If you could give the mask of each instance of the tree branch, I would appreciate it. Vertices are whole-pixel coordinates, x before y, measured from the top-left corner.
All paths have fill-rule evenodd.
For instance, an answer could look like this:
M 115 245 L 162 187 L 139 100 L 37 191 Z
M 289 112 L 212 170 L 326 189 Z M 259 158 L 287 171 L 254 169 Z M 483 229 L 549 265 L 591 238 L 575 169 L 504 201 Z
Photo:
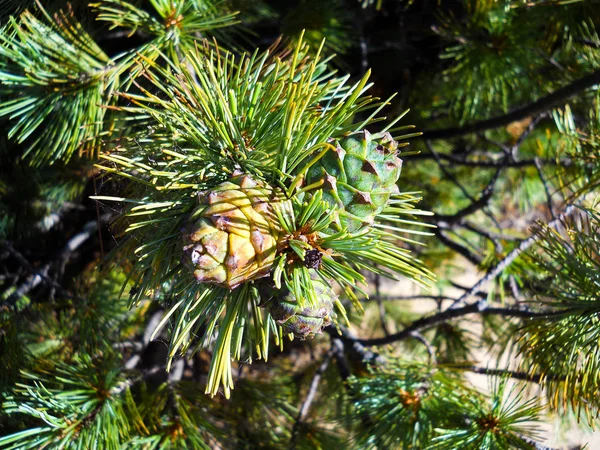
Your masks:
M 535 450 L 558 450 L 558 449 L 554 447 L 550 447 L 536 441 L 524 436 L 520 436 L 521 439 L 535 448 Z
M 451 215 L 435 214 L 435 217 L 438 221 L 438 226 L 441 228 L 447 228 L 449 223 L 450 224 L 456 223 L 465 217 L 486 207 L 493 196 L 496 183 L 504 166 L 499 166 L 494 175 L 477 200 L 473 201 L 468 205 L 462 209 Z
M 474 366 L 466 366 L 459 369 L 479 374 L 494 376 L 507 376 L 514 379 L 536 383 L 540 383 L 544 379 L 548 379 L 554 381 L 562 381 L 566 378 L 563 376 L 545 375 L 535 374 L 531 374 L 524 372 L 520 372 L 504 369 L 489 368 Z
M 401 295 L 373 297 L 365 298 L 359 298 L 360 303 L 383 301 L 406 301 L 429 300 L 437 301 L 450 300 L 455 300 L 455 298 L 453 297 L 441 295 L 420 295 L 411 295 L 403 296 Z
M 475 266 L 477 267 L 481 265 L 484 259 L 481 256 L 474 253 L 466 247 L 452 240 L 442 232 L 444 231 L 440 228 L 437 228 L 435 233 L 437 238 L 446 246 L 464 257 Z
M 463 317 L 471 314 L 496 315 L 507 317 L 530 319 L 533 318 L 542 318 L 562 315 L 566 311 L 538 312 L 532 311 L 528 309 L 506 308 L 499 308 L 489 307 L 484 299 L 479 301 L 459 308 L 448 309 L 430 316 L 423 317 L 416 320 L 399 332 L 382 338 L 366 339 L 359 339 L 347 337 L 347 339 L 364 346 L 376 346 L 389 344 L 413 337 L 413 332 L 422 330 L 448 321 L 457 318 Z
M 98 221 L 91 221 L 85 224 L 82 231 L 71 237 L 63 249 L 58 254 L 55 259 L 44 265 L 41 269 L 36 271 L 27 260 L 8 243 L 4 243 L 4 247 L 15 256 L 15 258 L 31 273 L 30 277 L 15 290 L 3 303 L 3 305 L 12 308 L 22 296 L 26 295 L 33 289 L 44 281 L 63 294 L 72 297 L 58 282 L 48 277 L 48 273 L 53 265 L 57 265 L 61 267 L 67 262 L 72 254 L 85 242 L 89 239 L 96 230 L 99 224 L 108 221 L 108 216 L 104 216 Z
M 459 127 L 446 128 L 434 130 L 425 130 L 421 138 L 430 140 L 437 139 L 446 139 L 497 128 L 504 126 L 516 121 L 548 111 L 553 108 L 563 104 L 573 96 L 595 85 L 600 84 L 600 70 L 598 70 L 534 102 L 516 109 L 506 114 Z
M 479 161 L 471 161 L 455 157 L 456 156 L 437 152 L 437 158 L 450 162 L 454 165 L 458 165 L 467 167 L 484 168 L 498 168 L 502 167 L 511 168 L 519 168 L 535 166 L 535 159 L 527 159 L 515 161 L 514 160 L 508 161 L 503 160 L 499 161 L 489 160 L 490 159 Z M 560 160 L 543 160 L 544 164 L 556 166 L 569 167 L 574 163 L 570 158 L 564 158 Z M 405 158 L 412 160 L 423 160 L 436 159 L 432 153 L 418 153 L 420 154 L 411 155 Z

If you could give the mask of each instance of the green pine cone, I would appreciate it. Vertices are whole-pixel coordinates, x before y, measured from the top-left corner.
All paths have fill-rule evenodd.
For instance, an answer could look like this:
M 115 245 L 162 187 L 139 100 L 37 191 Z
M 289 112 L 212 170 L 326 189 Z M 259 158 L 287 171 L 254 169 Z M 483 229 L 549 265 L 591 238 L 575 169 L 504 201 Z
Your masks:
M 338 215 L 334 220 L 339 228 L 347 228 L 349 232 L 357 232 L 366 227 L 372 225 L 376 217 L 386 206 L 391 195 L 398 192 L 397 182 L 401 173 L 402 160 L 398 158 L 397 143 L 388 132 L 382 138 L 377 140 L 365 129 L 333 143 L 336 149 L 328 153 L 307 171 L 305 185 L 322 183 L 319 188 L 323 190 L 323 199 L 340 208 Z
M 321 333 L 324 328 L 331 324 L 333 311 L 333 304 L 337 297 L 331 288 L 330 284 L 323 282 L 318 276 L 312 277 L 312 286 L 314 290 L 317 301 L 317 305 L 309 305 L 306 299 L 303 308 L 299 305 L 294 295 L 285 287 L 279 290 L 272 286 L 264 285 L 260 289 L 262 297 L 269 299 L 267 303 L 269 311 L 274 319 L 287 331 L 292 333 L 297 337 L 302 339 L 311 338 Z

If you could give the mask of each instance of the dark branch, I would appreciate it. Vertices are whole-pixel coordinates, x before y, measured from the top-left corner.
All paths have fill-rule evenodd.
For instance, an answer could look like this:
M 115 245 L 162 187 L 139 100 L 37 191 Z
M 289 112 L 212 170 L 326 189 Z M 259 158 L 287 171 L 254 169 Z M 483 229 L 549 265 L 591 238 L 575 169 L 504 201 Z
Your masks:
M 595 85 L 600 84 L 600 69 L 534 102 L 514 110 L 506 114 L 477 122 L 460 127 L 447 128 L 434 130 L 427 130 L 423 132 L 422 138 L 430 140 L 437 139 L 446 139 L 497 128 L 507 125 L 513 122 L 521 120 L 527 117 L 534 116 L 548 111 L 557 106 L 562 105 L 572 97 L 577 94 Z
M 436 214 L 435 216 L 438 221 L 438 226 L 441 228 L 446 228 L 448 224 L 452 224 L 458 222 L 463 218 L 476 212 L 486 207 L 494 194 L 494 189 L 500 173 L 504 166 L 500 166 L 496 171 L 492 178 L 477 200 L 473 201 L 468 205 L 466 207 L 451 215 Z
M 430 152 L 434 157 L 438 165 L 438 166 L 445 176 L 457 186 L 469 200 L 474 203 L 476 201 L 464 187 L 456 178 L 452 173 L 448 171 L 442 162 L 438 154 L 432 146 L 430 141 L 426 139 L 425 144 Z
M 36 271 L 26 258 L 7 242 L 2 245 L 5 249 L 11 253 L 30 274 L 26 281 L 21 284 L 3 303 L 3 305 L 13 309 L 19 299 L 27 294 L 43 282 L 55 289 L 67 298 L 74 298 L 57 282 L 48 276 L 50 269 L 54 267 L 64 267 L 74 252 L 90 238 L 100 224 L 106 223 L 109 219 L 108 216 L 103 216 L 97 221 L 91 221 L 85 224 L 82 231 L 71 237 L 65 246 L 56 256 L 53 260 L 47 263 Z
M 539 177 L 543 185 L 546 197 L 546 203 L 550 214 L 552 218 L 555 218 L 554 209 L 552 198 L 552 194 L 551 194 L 549 185 L 543 172 L 543 168 L 539 158 L 535 158 L 535 166 Z
M 349 330 L 341 328 L 339 330 L 332 327 L 329 327 L 324 330 L 330 335 L 334 349 L 342 349 L 342 353 L 334 353 L 339 364 L 341 364 L 340 369 L 341 374 L 344 381 L 351 374 L 347 367 L 347 363 L 345 359 L 346 351 L 354 361 L 364 362 L 370 364 L 385 364 L 386 361 L 384 357 L 364 346 L 358 338 Z
M 507 376 L 514 379 L 536 383 L 546 380 L 558 381 L 562 381 L 566 378 L 563 376 L 545 375 L 535 374 L 531 374 L 524 372 L 519 372 L 510 370 L 480 367 L 474 366 L 466 366 L 459 369 L 479 374 L 494 376 Z
M 538 442 L 533 440 L 530 438 L 524 436 L 520 436 L 521 439 L 530 445 L 532 445 L 535 449 L 536 450 L 558 450 L 558 449 L 554 447 L 550 447 Z
M 503 167 L 510 168 L 519 168 L 535 166 L 535 159 L 515 160 L 506 161 L 504 160 L 496 161 L 488 159 L 479 161 L 475 161 L 458 158 L 452 155 L 437 152 L 437 158 L 450 162 L 454 165 L 458 165 L 467 167 L 484 168 L 499 168 Z M 545 160 L 543 161 L 545 165 L 559 165 L 563 167 L 570 167 L 573 163 L 570 158 L 564 158 L 560 160 Z M 434 155 L 430 153 L 419 153 L 405 157 L 408 159 L 417 160 L 435 159 Z
M 474 253 L 466 247 L 452 240 L 444 234 L 443 229 L 442 231 L 439 227 L 436 231 L 436 236 L 444 245 L 453 250 L 464 257 L 475 266 L 479 266 L 483 262 L 483 258 L 481 256 Z
M 493 308 L 488 306 L 486 301 L 482 300 L 459 308 L 452 309 L 448 309 L 430 316 L 423 317 L 413 322 L 409 325 L 399 332 L 386 337 L 371 339 L 363 339 L 347 338 L 364 346 L 373 346 L 384 345 L 404 340 L 413 336 L 412 332 L 423 330 L 448 321 L 454 319 L 464 317 L 471 314 L 496 315 L 507 317 L 528 319 L 537 318 L 545 318 L 564 314 L 566 311 L 554 312 L 536 312 L 528 309 L 506 308 Z
M 383 301 L 406 301 L 429 300 L 438 301 L 449 300 L 453 300 L 456 298 L 442 295 L 419 295 L 397 296 L 386 296 L 363 298 L 358 299 L 361 303 Z
M 501 254 L 503 248 L 499 241 L 497 237 L 493 235 L 488 231 L 468 222 L 462 221 L 460 224 L 460 226 L 481 236 L 486 239 L 490 241 L 494 244 L 496 252 Z

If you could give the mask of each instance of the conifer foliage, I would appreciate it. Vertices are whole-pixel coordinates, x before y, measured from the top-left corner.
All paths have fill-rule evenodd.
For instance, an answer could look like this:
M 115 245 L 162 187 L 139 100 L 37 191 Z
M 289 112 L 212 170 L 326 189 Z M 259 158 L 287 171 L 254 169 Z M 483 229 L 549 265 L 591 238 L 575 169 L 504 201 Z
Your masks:
M 0 192 L 0 449 L 75 448 L 139 449 L 212 448 L 542 449 L 547 447 L 541 425 L 559 418 L 564 424 L 594 427 L 600 414 L 598 332 L 600 258 L 598 86 L 600 82 L 600 8 L 592 2 L 465 0 L 448 4 L 400 0 L 312 2 L 180 0 L 103 0 L 89 5 L 39 1 L 26 5 L 3 2 L 0 15 Z

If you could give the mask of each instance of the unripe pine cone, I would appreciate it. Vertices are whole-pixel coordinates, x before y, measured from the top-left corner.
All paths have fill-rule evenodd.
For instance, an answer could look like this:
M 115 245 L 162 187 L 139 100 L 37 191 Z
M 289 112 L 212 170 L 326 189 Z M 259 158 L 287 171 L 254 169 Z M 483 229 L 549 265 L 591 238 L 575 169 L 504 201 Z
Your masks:
M 318 188 L 323 190 L 323 199 L 340 208 L 338 215 L 334 220 L 338 227 L 347 228 L 349 232 L 357 232 L 364 228 L 373 224 L 376 216 L 381 213 L 386 206 L 391 195 L 398 192 L 397 182 L 401 172 L 402 160 L 398 158 L 397 143 L 388 132 L 379 139 L 375 139 L 368 131 L 364 130 L 334 142 L 335 150 L 328 152 L 313 166 L 308 171 L 305 178 L 305 185 L 320 184 Z
M 303 301 L 304 307 L 300 306 L 292 292 L 285 287 L 280 289 L 264 284 L 260 286 L 261 297 L 267 300 L 268 310 L 273 318 L 287 331 L 302 339 L 311 338 L 322 332 L 323 328 L 331 324 L 334 304 L 337 297 L 331 288 L 330 284 L 326 283 L 317 276 L 312 275 L 312 285 L 317 301 L 315 305 L 308 304 L 308 300 Z
M 261 181 L 253 179 L 250 175 L 242 174 L 220 184 L 212 189 L 200 192 L 198 196 L 198 205 L 190 216 L 190 220 L 183 233 L 185 240 L 183 262 L 192 272 L 198 282 L 210 283 L 232 289 L 245 282 L 266 276 L 271 269 L 277 249 L 277 243 L 282 233 L 275 209 L 291 207 L 280 191 Z

